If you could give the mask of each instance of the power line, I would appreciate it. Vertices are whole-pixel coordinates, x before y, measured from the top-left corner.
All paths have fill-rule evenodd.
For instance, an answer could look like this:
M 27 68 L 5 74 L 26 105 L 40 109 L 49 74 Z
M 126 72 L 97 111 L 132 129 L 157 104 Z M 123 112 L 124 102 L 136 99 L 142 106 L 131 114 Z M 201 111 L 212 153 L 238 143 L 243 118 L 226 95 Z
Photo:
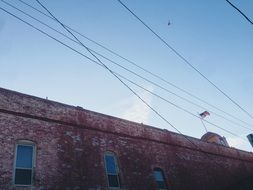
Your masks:
M 228 3 L 242 15 L 247 21 L 253 25 L 253 23 L 242 11 L 233 4 L 228 0 L 225 1 Z
M 245 124 L 252 127 L 252 125 L 227 112 L 211 104 L 204 100 L 185 90 L 179 87 L 165 79 L 154 73 L 142 67 L 130 60 L 115 52 L 101 44 L 95 41 L 74 29 L 64 24 L 64 26 L 82 37 L 95 44 L 113 54 L 119 57 L 124 60 L 140 69 L 158 79 L 186 94 L 199 101 L 208 105 L 215 109 L 220 111 L 228 116 Z M 19 1 L 32 9 L 55 21 L 55 19 L 43 12 L 31 5 L 27 3 L 22 0 L 17 0 Z M 237 123 L 231 120 L 226 118 L 226 119 L 224 117 L 220 115 L 224 119 L 237 125 L 241 125 Z M 74 40 L 70 38 L 64 34 L 58 31 L 57 32 L 73 41 Z M 94 51 L 90 49 L 92 51 L 98 55 L 97 52 Z M 48 27 L 52 29 L 52 27 L 48 26 Z M 79 42 L 74 41 L 77 43 Z M 248 129 L 250 128 L 245 127 Z M 218 115 L 219 115 L 219 114 L 215 114 Z
M 232 135 L 240 138 L 247 142 L 249 142 L 244 139 L 245 138 L 242 138 L 234 133 L 217 125 L 202 118 L 189 111 L 185 109 L 180 106 L 179 106 L 163 97 L 153 92 L 131 80 L 119 74 L 116 74 L 120 77 L 127 81 L 149 93 L 162 100 L 179 109 L 189 114 L 194 117 L 199 118 L 197 119 L 201 119 L 210 124 L 230 134 L 232 134 Z
M 251 131 L 253 131 L 253 130 L 237 123 L 231 120 L 230 120 L 223 116 L 207 109 L 206 108 L 195 103 L 173 92 L 172 92 L 158 84 L 150 80 L 123 66 L 115 62 L 99 53 L 87 47 L 88 49 L 98 55 L 114 64 L 136 76 L 137 76 L 142 79 L 165 91 L 185 101 L 202 109 L 207 110 L 211 113 L 217 116 L 222 118 L 227 121 L 236 125 L 242 127 Z M 63 33 L 57 30 L 45 23 L 39 20 L 27 13 L 21 10 L 9 3 L 4 1 L 5 0 L 0 0 L 4 3 L 21 12 L 27 16 L 48 27 L 52 30 L 58 33 L 79 45 L 81 45 L 81 44 L 69 37 Z
M 73 48 L 61 41 L 52 36 L 38 28 L 24 20 L 8 11 L 0 6 L 0 9 L 10 15 L 14 17 L 22 22 L 38 31 L 43 34 L 57 42 L 66 47 L 70 49 L 76 53 L 88 59 L 94 63 L 102 67 L 107 70 L 109 70 L 105 68 L 104 65 L 88 57 L 79 51 Z M 180 134 L 187 140 L 192 144 L 200 151 L 204 153 L 206 153 L 206 152 L 202 150 L 199 146 L 192 142 L 188 137 L 184 135 L 175 127 L 171 124 L 160 114 L 153 108 L 147 103 L 145 103 L 145 100 L 144 100 L 133 90 L 125 83 L 120 79 L 119 79 L 124 85 L 128 87 L 128 89 L 131 89 L 131 93 L 132 92 L 140 99 L 153 111 L 161 118 L 165 121 L 167 121 L 166 123 L 170 125 Z M 123 77 L 123 76 L 118 74 L 111 70 L 110 71 L 114 74 L 112 75 L 117 76 L 117 78 Z M 208 123 L 217 127 L 221 129 L 224 129 L 212 123 L 205 120 Z M 235 136 L 237 136 L 237 135 L 225 129 L 223 130 Z M 128 80 L 130 81 L 129 78 Z M 127 79 L 126 77 L 125 79 Z M 176 104 L 175 106 L 177 106 Z M 196 115 L 195 117 L 197 117 Z
M 226 120 L 227 121 L 248 130 L 253 131 L 253 129 L 246 127 L 225 117 L 210 110 L 192 101 L 177 94 L 156 83 L 146 78 L 131 70 L 121 65 L 110 59 L 109 59 L 101 54 L 98 53 L 93 50 L 90 51 L 92 51 L 98 55 L 114 64 L 136 76 L 137 76 L 147 82 L 165 91 L 166 92 L 171 94 L 182 100 L 183 100 L 189 103 L 202 109 L 207 110 L 214 115 L 215 115 Z
M 159 117 L 165 121 L 172 127 L 181 134 L 183 134 L 174 126 L 165 118 L 157 111 L 151 106 L 143 99 L 129 86 L 117 75 L 106 65 L 91 51 L 90 52 L 89 48 L 82 43 L 68 28 L 64 26 L 64 24 L 55 17 L 39 0 L 36 0 L 41 6 L 42 7 L 59 23 L 62 27 L 78 41 L 81 45 L 87 49 L 87 50 L 98 62 L 103 65 L 106 70 L 107 70 L 115 77 L 128 89 L 138 98 L 147 106 L 156 113 Z M 186 138 L 189 142 L 195 146 L 198 146 L 190 140 L 191 139 Z M 232 133 L 230 132 L 230 134 L 234 134 Z M 218 126 L 217 126 L 217 127 L 221 128 Z M 229 132 L 226 130 L 225 130 L 225 131 Z
M 89 50 L 90 50 L 100 56 L 122 68 L 135 75 L 156 86 L 166 91 L 167 92 L 172 94 L 183 100 L 187 101 L 187 102 L 199 107 L 205 110 L 207 109 L 191 101 L 176 94 L 155 83 L 144 77 L 143 77 L 136 73 L 124 67 L 123 67 L 117 63 L 107 58 L 93 50 L 89 48 Z M 28 14 L 14 6 L 8 3 L 3 0 L 0 0 L 15 9 L 21 12 L 27 16 L 34 19 L 40 23 L 48 27 L 58 33 L 80 45 L 79 43 L 66 35 L 57 30 L 53 28 L 41 21 Z M 251 131 L 252 131 L 252 129 L 245 127 L 235 122 L 224 117 L 209 110 L 208 110 L 209 112 L 222 118 L 234 124 L 242 127 Z M 180 109 L 184 111 L 186 110 Z
M 116 78 L 128 89 L 139 99 L 148 107 L 164 121 L 168 124 L 180 134 L 182 134 L 189 142 L 196 147 L 198 146 L 190 140 L 190 139 L 183 135 L 180 130 L 179 130 L 173 125 L 164 117 L 156 110 L 151 106 L 139 95 L 119 77 L 107 66 L 93 53 L 90 50 L 67 28 L 49 11 L 39 0 L 35 0 L 55 19 L 69 34 L 70 34 L 91 54 L 103 67 L 107 70 Z
M 159 35 L 149 26 L 141 19 L 130 9 L 120 0 L 116 0 L 127 10 L 138 20 L 150 31 L 164 44 L 171 50 L 181 59 L 189 66 L 194 70 L 207 81 L 215 88 L 227 98 L 240 109 L 252 119 L 253 119 L 253 116 L 241 106 L 234 100 L 222 90 L 215 84 L 210 80 L 203 74 L 194 66 L 180 53 L 174 48 L 170 45 Z

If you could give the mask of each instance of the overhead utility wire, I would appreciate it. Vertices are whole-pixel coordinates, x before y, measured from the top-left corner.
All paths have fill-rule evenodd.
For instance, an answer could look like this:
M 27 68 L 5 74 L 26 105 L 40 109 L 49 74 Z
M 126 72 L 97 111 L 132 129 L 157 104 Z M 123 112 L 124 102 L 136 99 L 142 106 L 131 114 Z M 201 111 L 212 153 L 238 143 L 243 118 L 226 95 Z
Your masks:
M 187 102 L 200 108 L 208 111 L 214 115 L 215 115 L 237 126 L 239 126 L 248 130 L 253 131 L 253 130 L 242 125 L 231 120 L 204 107 L 198 104 L 171 91 L 170 91 L 162 86 L 148 79 L 129 69 L 112 60 L 93 50 L 88 47 L 88 49 L 94 53 L 116 65 L 121 68 L 129 72 L 151 84 L 152 84 L 157 87 Z M 63 33 L 57 30 L 45 23 L 25 12 L 16 7 L 9 3 L 4 1 L 5 0 L 0 0 L 1 1 L 15 9 L 21 12 L 27 16 L 35 20 L 41 24 L 47 27 L 61 35 L 78 44 L 78 45 L 82 45 L 70 37 L 69 37 Z
M 186 110 L 185 109 L 180 107 L 181 106 L 178 106 L 175 104 L 167 100 L 168 103 L 170 103 L 180 109 L 188 113 L 189 113 L 194 116 L 198 118 L 199 118 L 199 117 Z M 207 121 L 209 123 L 227 132 L 233 135 L 235 135 L 235 134 L 227 130 L 220 127 L 219 126 Z M 103 67 L 103 64 L 102 66 L 100 62 L 100 64 L 95 61 L 97 64 Z M 117 75 L 117 72 L 116 74 L 113 70 L 112 72 Z M 159 97 L 159 95 L 155 95 L 158 97 Z M 128 79 L 126 77 L 123 78 Z M 134 84 L 138 86 L 136 83 Z M 121 77 L 123 77 L 122 74 Z M 128 81 L 130 81 L 129 78 Z M 93 61 L 94 63 L 94 60 Z
M 198 116 L 184 108 L 183 108 L 161 96 L 153 92 L 131 80 L 125 77 L 120 74 L 117 73 L 117 75 L 127 81 L 140 88 L 156 97 L 162 100 L 179 109 L 199 119 L 202 119 L 203 120 L 211 125 L 212 125 L 230 134 L 232 134 L 232 135 L 240 138 L 247 142 L 249 142 L 245 140 L 245 139 L 230 131 L 221 127 L 220 126 L 208 121 L 204 119 L 199 116 Z
M 0 9 L 24 23 L 29 26 L 43 34 L 57 42 L 73 51 L 78 54 L 86 58 L 96 64 L 100 66 L 105 69 L 105 67 L 100 63 L 88 57 L 79 51 L 73 48 L 59 40 L 45 32 L 40 29 L 29 23 L 17 16 L 8 11 L 0 6 Z M 178 131 L 181 135 L 182 134 L 184 138 L 185 138 L 192 144 L 200 151 L 204 153 L 207 153 L 201 149 L 186 136 L 181 133 L 181 132 L 176 129 L 174 130 Z M 119 75 L 119 77 L 123 77 L 123 76 L 116 73 L 112 71 L 115 75 Z M 207 122 L 217 127 L 218 126 L 210 122 L 206 121 Z M 224 129 L 226 131 L 231 134 L 236 135 L 228 131 Z M 125 79 L 127 79 L 126 77 Z M 218 127 L 219 129 L 219 126 Z
M 116 78 L 128 89 L 139 99 L 148 107 L 164 121 L 180 134 L 182 134 L 186 140 L 196 147 L 197 148 L 199 147 L 187 137 L 180 132 L 182 131 L 179 130 L 164 117 L 156 110 L 150 105 L 137 93 L 129 86 L 119 77 L 107 66 L 93 53 L 78 39 L 75 35 L 60 22 L 39 0 L 35 0 L 55 19 L 69 34 L 70 34 L 91 54 L 103 67 L 107 70 Z
M 31 27 L 45 35 L 50 38 L 54 40 L 64 46 L 70 49 L 80 55 L 86 58 L 87 59 L 88 59 L 94 63 L 95 63 L 103 67 L 104 68 L 105 68 L 103 64 L 99 63 L 96 61 L 85 55 L 79 51 L 75 49 L 63 42 L 52 36 L 38 28 L 24 20 L 8 11 L 0 6 L 0 9 L 10 15 L 21 21 Z M 174 127 L 173 125 L 168 122 L 171 126 L 172 127 L 173 127 L 178 133 L 183 134 L 175 128 Z M 130 91 L 132 92 L 139 98 L 141 98 L 140 96 L 135 93 L 134 92 L 135 91 Z M 110 72 L 114 73 L 113 71 Z M 121 78 L 120 81 L 122 81 Z M 168 121 L 165 119 L 164 119 L 164 120 Z M 159 112 L 158 114 L 160 115 Z M 124 82 L 123 84 L 125 84 Z
M 233 121 L 221 115 L 209 110 L 204 107 L 193 102 L 175 93 L 170 91 L 169 90 L 154 82 L 153 82 L 146 78 L 129 69 L 128 69 L 117 63 L 99 53 L 89 48 L 89 50 L 100 56 L 116 65 L 129 72 L 135 75 L 149 83 L 154 85 L 163 90 L 187 102 L 200 108 L 208 111 L 214 115 L 215 115 L 237 126 L 239 126 L 248 130 L 253 131 L 253 130 L 240 124 Z M 72 41 L 80 45 L 79 43 L 61 32 L 57 30 L 45 23 L 39 20 L 27 13 L 8 3 L 3 0 L 0 0 L 15 9 L 21 12 L 27 16 L 46 26 L 52 30 L 58 33 Z
M 242 11 L 233 4 L 228 0 L 225 1 L 228 3 L 242 15 L 247 21 L 253 25 L 253 21 L 250 20 Z
M 132 74 L 157 87 L 165 91 L 166 92 L 171 94 L 177 97 L 178 98 L 183 100 L 195 106 L 208 111 L 214 115 L 215 115 L 237 126 L 239 126 L 243 128 L 248 130 L 253 131 L 253 129 L 251 128 L 246 127 L 225 117 L 210 110 L 192 101 L 177 94 L 156 83 L 146 78 L 131 70 L 121 65 L 114 61 L 91 49 L 90 49 L 91 51 L 105 59 L 110 62 L 127 71 Z
M 194 98 L 208 105 L 217 110 L 218 110 L 234 119 L 239 121 L 249 126 L 253 127 L 253 125 L 250 124 L 225 111 L 215 106 L 200 98 L 181 88 L 172 83 L 156 74 L 142 67 L 130 60 L 115 52 L 101 44 L 95 41 L 74 29 L 66 25 L 65 25 L 67 28 L 84 38 L 93 43 L 104 49 L 113 54 L 119 57 L 124 60 L 140 69 L 158 79 L 168 84 Z M 38 12 L 51 19 L 55 21 L 55 19 L 43 12 L 31 5 L 21 0 L 17 0 L 19 1 L 25 5 Z M 241 125 L 233 121 L 235 125 Z M 231 120 L 227 119 L 224 120 L 226 120 L 231 122 Z M 223 119 L 223 116 L 219 116 L 222 117 Z M 49 28 L 53 29 L 50 27 L 49 27 Z M 77 41 L 76 43 L 78 43 Z
M 247 115 L 252 119 L 253 119 L 253 116 L 246 110 L 241 106 L 234 100 L 222 90 L 215 84 L 210 80 L 203 74 L 194 66 L 180 53 L 174 48 L 170 45 L 160 36 L 149 26 L 142 20 L 131 10 L 120 0 L 116 0 L 126 9 L 137 19 L 150 31 L 164 44 L 171 50 L 180 58 L 189 66 L 194 70 L 207 81 L 215 88 L 227 98 L 240 109 Z

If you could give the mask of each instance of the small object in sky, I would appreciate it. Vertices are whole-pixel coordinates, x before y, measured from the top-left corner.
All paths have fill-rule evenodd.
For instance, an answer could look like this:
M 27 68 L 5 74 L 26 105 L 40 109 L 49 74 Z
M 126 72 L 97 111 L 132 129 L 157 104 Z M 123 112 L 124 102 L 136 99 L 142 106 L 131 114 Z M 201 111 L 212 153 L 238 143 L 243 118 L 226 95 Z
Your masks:
M 170 19 L 168 22 L 168 26 L 171 25 Z
M 207 111 L 205 111 L 199 114 L 201 118 L 205 118 L 205 117 L 210 115 L 211 114 Z

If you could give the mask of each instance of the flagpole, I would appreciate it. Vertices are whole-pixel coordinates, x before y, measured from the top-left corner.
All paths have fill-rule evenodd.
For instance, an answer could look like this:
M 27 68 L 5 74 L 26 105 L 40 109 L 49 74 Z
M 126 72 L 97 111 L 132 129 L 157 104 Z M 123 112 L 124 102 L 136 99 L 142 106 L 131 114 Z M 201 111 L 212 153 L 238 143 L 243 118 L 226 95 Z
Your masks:
M 208 132 L 207 128 L 203 121 L 203 119 L 204 118 L 200 117 L 201 122 L 203 126 L 204 127 L 206 132 Z M 197 112 L 197 113 L 199 116 L 201 115 Z
M 204 123 L 202 118 L 200 118 L 201 121 L 206 131 L 207 132 L 208 132 L 206 127 Z

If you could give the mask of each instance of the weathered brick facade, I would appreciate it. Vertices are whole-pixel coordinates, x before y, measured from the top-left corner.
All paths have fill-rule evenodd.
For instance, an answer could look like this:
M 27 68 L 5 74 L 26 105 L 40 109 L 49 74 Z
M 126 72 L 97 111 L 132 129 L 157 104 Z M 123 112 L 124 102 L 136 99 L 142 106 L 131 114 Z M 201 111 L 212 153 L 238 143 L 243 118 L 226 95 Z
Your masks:
M 113 152 L 117 157 L 122 185 L 121 189 L 130 190 L 152 190 L 157 189 L 153 174 L 153 168 L 160 167 L 164 172 L 169 189 L 178 190 L 194 189 L 199 190 L 220 190 L 231 189 L 245 179 L 253 179 L 253 154 L 235 149 L 204 142 L 194 138 L 188 137 L 198 148 L 191 144 L 184 136 L 167 131 L 121 119 L 86 110 L 79 107 L 75 107 L 3 89 L 0 89 L 0 189 L 23 189 L 13 185 L 13 174 L 15 158 L 15 147 L 18 140 L 29 140 L 35 142 L 36 150 L 33 186 L 26 189 L 81 189 L 85 190 L 108 189 L 103 156 L 107 152 Z

